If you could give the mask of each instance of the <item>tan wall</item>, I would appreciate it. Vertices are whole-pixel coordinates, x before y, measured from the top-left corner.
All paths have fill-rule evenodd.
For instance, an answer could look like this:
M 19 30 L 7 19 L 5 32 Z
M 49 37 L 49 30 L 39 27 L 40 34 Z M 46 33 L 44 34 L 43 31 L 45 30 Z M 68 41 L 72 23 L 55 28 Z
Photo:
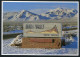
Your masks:
M 22 38 L 22 48 L 61 48 L 61 39 L 60 38 Z M 35 41 L 32 41 L 31 39 L 35 39 Z M 40 41 L 36 41 L 36 39 L 39 39 Z M 54 39 L 54 44 L 53 41 L 50 41 Z M 44 41 L 44 39 L 48 39 Z M 41 41 L 43 39 L 43 41 Z M 41 40 L 40 40 L 41 39 Z

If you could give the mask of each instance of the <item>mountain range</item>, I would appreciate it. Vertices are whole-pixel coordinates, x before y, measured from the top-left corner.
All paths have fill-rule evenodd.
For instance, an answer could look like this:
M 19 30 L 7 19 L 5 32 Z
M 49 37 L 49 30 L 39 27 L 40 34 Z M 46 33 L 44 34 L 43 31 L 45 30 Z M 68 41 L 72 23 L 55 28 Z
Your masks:
M 31 21 L 44 20 L 55 20 L 53 19 L 57 20 L 70 18 L 75 17 L 77 17 L 78 13 L 79 12 L 75 9 L 67 9 L 59 8 L 55 8 L 57 9 L 52 9 L 46 12 L 47 13 L 37 14 L 26 10 L 22 10 L 18 12 L 9 12 L 3 13 L 3 20 L 6 21 Z

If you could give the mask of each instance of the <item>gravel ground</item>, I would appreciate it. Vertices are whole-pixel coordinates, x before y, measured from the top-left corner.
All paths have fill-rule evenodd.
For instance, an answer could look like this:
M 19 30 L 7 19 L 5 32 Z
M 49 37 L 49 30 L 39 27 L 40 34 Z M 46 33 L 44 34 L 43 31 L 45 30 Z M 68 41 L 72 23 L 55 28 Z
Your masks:
M 15 38 L 10 38 L 12 39 L 7 39 L 3 40 L 3 50 L 2 54 L 5 55 L 3 54 L 7 55 L 10 54 L 10 55 L 14 54 L 19 55 L 23 54 L 27 55 L 31 54 L 36 55 L 40 54 L 38 55 L 44 55 L 42 54 L 49 55 L 57 55 L 55 54 L 60 55 L 69 55 L 74 54 L 72 55 L 77 55 L 77 50 L 78 52 L 77 45 L 77 41 L 75 39 L 75 42 L 70 44 L 70 45 L 64 46 L 63 45 L 61 49 L 46 49 L 42 48 L 44 49 L 36 48 L 23 48 L 10 46 L 8 44 L 12 43 L 10 42 Z M 77 47 L 74 47 L 74 43 L 76 46 Z M 71 44 L 72 44 L 73 45 L 71 45 Z

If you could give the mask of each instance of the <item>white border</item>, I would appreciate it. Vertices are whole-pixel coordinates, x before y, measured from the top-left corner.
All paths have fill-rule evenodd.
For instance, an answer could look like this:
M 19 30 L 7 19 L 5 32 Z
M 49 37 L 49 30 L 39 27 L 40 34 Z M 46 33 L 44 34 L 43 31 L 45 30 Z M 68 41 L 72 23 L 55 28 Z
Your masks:
M 54 2 L 59 3 L 77 3 L 78 5 L 77 4 L 78 8 L 77 7 L 78 10 L 78 21 L 77 19 L 78 26 L 77 24 L 78 28 L 78 36 L 77 34 L 78 38 L 78 50 L 77 54 L 55 54 L 51 55 L 53 54 L 49 54 L 46 56 L 56 56 L 54 55 L 59 56 L 66 56 L 64 55 L 69 56 L 78 56 L 79 54 L 79 2 L 77 1 L 2 1 L 2 10 L 1 23 L 2 24 L 1 27 L 2 31 L 1 29 L 1 55 L 39 55 L 43 56 L 44 55 L 45 56 L 47 54 L 3 54 L 3 2 L 36 2 L 47 3 L 45 2 L 50 3 L 56 3 Z
M 2 1 L 5 2 L 36 2 L 47 3 L 45 2 L 50 3 L 55 3 L 53 2 L 60 3 L 78 3 L 78 1 Z

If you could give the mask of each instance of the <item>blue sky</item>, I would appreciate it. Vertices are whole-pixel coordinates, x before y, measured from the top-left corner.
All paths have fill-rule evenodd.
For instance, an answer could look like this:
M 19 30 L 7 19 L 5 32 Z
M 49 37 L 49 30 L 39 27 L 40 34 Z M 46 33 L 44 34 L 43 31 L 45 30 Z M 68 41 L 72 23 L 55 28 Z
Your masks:
M 8 11 L 19 11 L 24 9 L 25 10 L 29 10 L 42 9 L 54 9 L 59 7 L 60 8 L 66 8 L 73 9 L 77 9 L 77 3 L 60 3 L 54 2 L 56 3 L 52 2 L 48 2 L 44 3 L 45 2 L 41 3 L 43 2 L 3 2 L 3 11 L 7 12 Z

